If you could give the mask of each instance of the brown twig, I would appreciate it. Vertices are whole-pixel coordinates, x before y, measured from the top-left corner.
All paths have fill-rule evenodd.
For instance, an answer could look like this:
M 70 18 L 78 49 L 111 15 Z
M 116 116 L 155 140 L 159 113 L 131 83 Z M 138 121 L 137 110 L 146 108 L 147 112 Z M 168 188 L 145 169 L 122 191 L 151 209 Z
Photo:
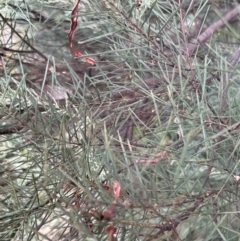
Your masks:
M 192 55 L 198 46 L 198 45 L 203 43 L 209 38 L 213 35 L 213 33 L 217 31 L 218 29 L 223 27 L 229 22 L 235 18 L 237 17 L 237 16 L 240 12 L 240 5 L 237 6 L 226 14 L 223 18 L 219 20 L 207 28 L 204 32 L 200 34 L 198 38 L 193 40 L 192 42 L 187 45 L 185 50 L 188 54 L 190 56 Z
M 116 12 L 122 16 L 130 25 L 130 26 L 145 38 L 162 54 L 169 62 L 172 66 L 178 69 L 178 67 L 168 56 L 156 43 L 152 38 L 145 33 L 134 23 L 120 10 L 116 7 L 114 3 L 113 4 L 110 0 L 106 0 L 110 6 L 112 6 Z
M 0 12 L 0 16 L 4 23 L 10 28 L 12 32 L 16 34 L 23 42 L 33 50 L 46 61 L 48 60 L 47 57 L 34 47 L 21 36 L 14 27 L 12 27 L 1 13 Z

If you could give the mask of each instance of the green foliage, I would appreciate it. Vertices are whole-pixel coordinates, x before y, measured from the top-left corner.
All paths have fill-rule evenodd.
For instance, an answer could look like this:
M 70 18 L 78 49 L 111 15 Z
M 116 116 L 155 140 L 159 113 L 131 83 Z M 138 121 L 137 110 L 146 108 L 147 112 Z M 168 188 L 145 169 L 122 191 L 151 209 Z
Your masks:
M 0 240 L 142 240 L 179 240 L 192 241 L 239 240 L 239 193 L 238 189 L 239 167 L 240 88 L 239 75 L 239 5 L 233 1 L 176 1 L 82 0 L 79 5 L 78 25 L 73 41 L 76 48 L 87 57 L 93 58 L 97 64 L 91 65 L 82 58 L 75 57 L 69 46 L 68 35 L 72 9 L 75 1 L 7 1 L 1 2 L 0 29 L 0 137 Z M 117 181 L 122 189 L 118 199 L 112 184 Z M 116 228 L 113 239 L 109 233 Z

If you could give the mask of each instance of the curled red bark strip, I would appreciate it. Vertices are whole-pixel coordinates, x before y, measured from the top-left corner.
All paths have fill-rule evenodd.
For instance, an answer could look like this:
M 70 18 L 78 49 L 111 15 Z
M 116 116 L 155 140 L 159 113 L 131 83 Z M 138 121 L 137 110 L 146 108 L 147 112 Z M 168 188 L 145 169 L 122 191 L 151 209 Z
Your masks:
M 73 41 L 74 35 L 77 25 L 78 15 L 77 17 L 78 11 L 78 6 L 80 2 L 80 0 L 76 0 L 73 8 L 71 14 L 72 15 L 71 19 L 70 28 L 68 34 L 68 36 L 70 47 L 77 58 L 78 57 L 82 57 L 84 55 L 76 49 L 73 45 Z M 95 64 L 95 60 L 89 57 L 84 57 L 84 58 L 89 64 L 93 65 Z
M 115 204 L 117 200 L 120 196 L 121 187 L 119 183 L 120 182 L 115 181 L 113 186 L 114 198 L 114 202 Z
M 117 230 L 113 223 L 112 223 L 106 228 L 106 232 L 108 235 L 108 241 L 113 241 L 114 239 L 114 234 L 115 234 Z

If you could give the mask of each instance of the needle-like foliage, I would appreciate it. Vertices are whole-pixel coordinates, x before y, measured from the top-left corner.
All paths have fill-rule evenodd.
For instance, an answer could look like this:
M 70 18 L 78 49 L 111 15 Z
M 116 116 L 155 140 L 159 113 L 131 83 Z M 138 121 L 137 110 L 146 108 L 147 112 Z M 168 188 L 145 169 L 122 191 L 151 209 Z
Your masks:
M 183 240 L 187 241 L 208 240 L 240 240 L 238 181 L 239 177 L 240 87 L 239 59 L 240 55 L 239 15 L 240 9 L 239 1 L 215 0 L 141 0 L 87 0 L 55 1 L 37 0 L 9 1 L 0 1 L 0 192 L 0 240 L 16 241 L 21 240 L 59 240 L 63 241 L 78 240 L 129 240 L 145 241 L 158 240 Z

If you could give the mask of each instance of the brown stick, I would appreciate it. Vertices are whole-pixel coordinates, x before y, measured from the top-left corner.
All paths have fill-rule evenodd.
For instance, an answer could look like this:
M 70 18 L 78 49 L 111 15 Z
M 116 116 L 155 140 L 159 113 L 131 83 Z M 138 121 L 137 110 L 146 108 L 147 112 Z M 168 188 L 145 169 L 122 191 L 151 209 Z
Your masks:
M 237 16 L 240 12 L 240 5 L 238 5 L 224 16 L 224 17 L 213 24 L 206 29 L 198 38 L 193 40 L 192 42 L 187 45 L 185 50 L 188 54 L 190 56 L 192 55 L 198 46 L 199 43 L 204 43 L 207 39 L 211 37 L 213 33 L 217 31 L 218 29 L 223 27 L 229 22 L 233 19 L 237 17 Z
M 6 23 L 6 24 L 11 30 L 13 32 L 27 45 L 32 49 L 40 56 L 46 61 L 48 60 L 47 57 L 38 50 L 35 48 L 20 35 L 8 22 L 4 16 L 0 13 L 0 17 L 1 17 L 4 23 Z

